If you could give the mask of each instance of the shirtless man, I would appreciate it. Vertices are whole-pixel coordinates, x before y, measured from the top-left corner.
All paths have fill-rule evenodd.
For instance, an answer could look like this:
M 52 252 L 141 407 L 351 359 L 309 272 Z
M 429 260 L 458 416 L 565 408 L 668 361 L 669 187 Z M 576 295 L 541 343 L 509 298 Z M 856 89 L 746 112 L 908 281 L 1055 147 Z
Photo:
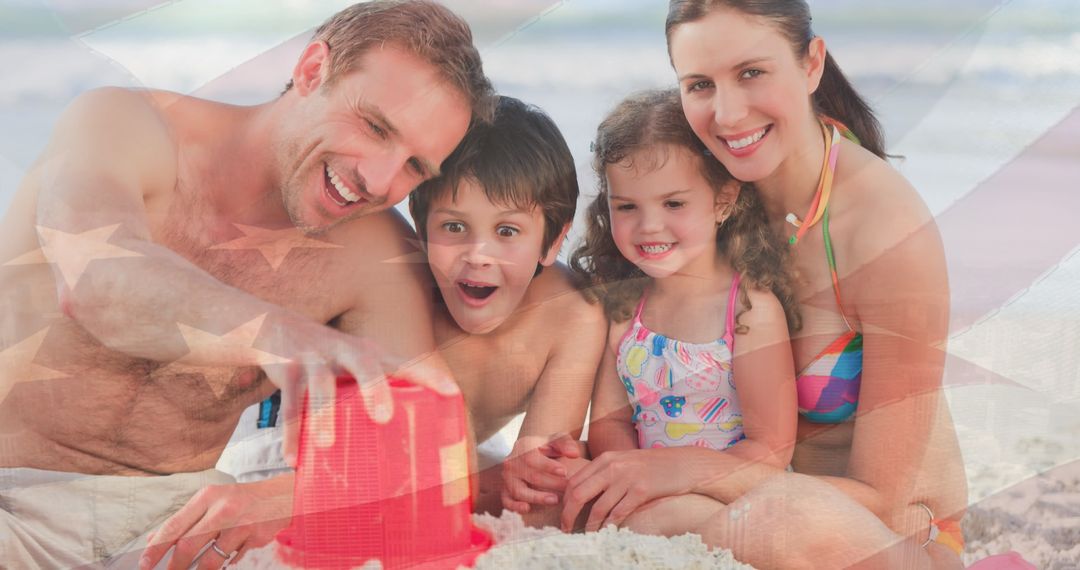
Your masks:
M 335 374 L 347 372 L 360 380 L 370 414 L 387 419 L 389 391 L 379 377 L 409 360 L 420 362 L 395 373 L 444 391 L 457 390 L 440 359 L 420 360 L 434 347 L 427 279 L 422 265 L 389 262 L 409 253 L 407 224 L 390 208 L 426 179 L 434 178 L 473 120 L 487 120 L 492 94 L 466 24 L 444 8 L 427 1 L 362 3 L 340 12 L 320 28 L 299 59 L 284 95 L 256 107 L 236 107 L 164 92 L 103 89 L 80 96 L 59 121 L 53 139 L 23 181 L 2 226 L 0 289 L 19 300 L 19 310 L 1 315 L 0 364 L 0 560 L 15 567 L 66 567 L 113 562 L 206 483 L 227 481 L 212 468 L 244 408 L 282 387 L 285 418 L 295 417 L 298 396 L 310 385 L 314 402 L 332 399 Z M 316 435 L 325 444 L 333 434 Z
M 540 110 L 509 97 L 500 97 L 492 124 L 473 129 L 444 166 L 445 175 L 424 185 L 410 196 L 410 208 L 439 292 L 435 315 L 436 340 L 459 385 L 469 412 L 471 437 L 480 442 L 490 438 L 522 411 L 526 416 L 508 462 L 481 471 L 474 511 L 497 513 L 504 506 L 528 513 L 530 503 L 555 504 L 566 481 L 552 455 L 580 455 L 575 439 L 580 435 L 608 325 L 598 305 L 590 304 L 576 288 L 567 267 L 555 261 L 574 215 L 578 190 L 573 158 L 555 124 Z M 250 483 L 211 486 L 199 493 L 154 535 L 142 561 L 150 567 L 175 546 L 171 561 L 184 568 L 203 551 L 198 568 L 207 568 L 221 559 L 205 547 L 211 539 L 227 553 L 237 551 L 237 557 L 270 541 L 291 519 L 292 474 Z M 242 481 L 248 472 L 282 471 L 276 429 L 255 429 L 254 416 L 238 428 L 242 447 L 250 443 L 237 476 Z

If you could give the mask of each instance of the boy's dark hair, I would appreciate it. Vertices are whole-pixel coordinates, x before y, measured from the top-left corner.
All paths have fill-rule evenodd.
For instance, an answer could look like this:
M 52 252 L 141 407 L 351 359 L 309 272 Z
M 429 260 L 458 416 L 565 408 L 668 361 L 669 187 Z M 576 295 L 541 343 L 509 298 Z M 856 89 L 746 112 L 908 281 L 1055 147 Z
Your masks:
M 425 182 L 410 194 L 409 207 L 417 232 L 423 241 L 427 241 L 426 224 L 432 202 L 449 192 L 455 199 L 460 182 L 467 179 L 475 181 L 492 203 L 526 209 L 536 206 L 541 210 L 544 219 L 543 252 L 548 253 L 565 225 L 572 222 L 579 192 L 574 161 L 566 143 L 556 125 L 542 110 L 512 97 L 500 96 L 497 101 L 493 121 L 489 124 L 475 124 L 452 154 L 442 164 L 442 176 Z

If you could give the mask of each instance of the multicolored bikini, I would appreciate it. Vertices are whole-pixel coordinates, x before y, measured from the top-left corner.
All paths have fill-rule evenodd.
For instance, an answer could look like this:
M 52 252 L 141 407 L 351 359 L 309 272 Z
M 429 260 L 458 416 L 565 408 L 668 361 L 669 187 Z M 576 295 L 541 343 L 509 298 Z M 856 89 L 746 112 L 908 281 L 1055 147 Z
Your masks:
M 830 270 L 833 289 L 840 312 L 848 331 L 832 342 L 799 373 L 796 379 L 799 413 L 813 423 L 840 423 L 852 418 L 857 408 L 862 368 L 862 336 L 848 321 L 841 299 L 838 275 L 829 230 L 829 200 L 839 152 L 839 141 L 841 134 L 857 143 L 857 139 L 851 131 L 838 122 L 825 119 L 829 127 L 825 129 L 826 151 L 818 188 L 806 217 L 801 221 L 789 214 L 788 221 L 799 228 L 788 242 L 794 246 L 816 223 L 821 222 L 827 260 Z
M 645 448 L 692 445 L 719 450 L 726 449 L 744 438 L 742 412 L 736 395 L 732 372 L 733 339 L 735 306 L 740 278 L 737 274 L 733 280 L 727 306 L 727 315 L 724 334 L 721 339 L 701 344 L 681 342 L 650 330 L 640 321 L 647 295 L 643 295 L 630 326 L 619 343 L 616 367 L 634 410 L 633 420 L 638 433 L 638 447 Z
M 829 231 L 829 200 L 839 152 L 839 141 L 842 136 L 860 145 L 858 138 L 843 123 L 822 116 L 825 133 L 826 151 L 818 188 L 806 217 L 801 220 L 790 214 L 787 220 L 799 229 L 788 242 L 794 246 L 816 223 L 821 222 L 827 262 L 830 270 L 832 285 L 838 307 L 848 331 L 832 342 L 807 365 L 796 377 L 799 413 L 809 421 L 817 423 L 840 423 L 851 419 L 857 409 L 863 362 L 863 338 L 846 317 L 841 297 L 836 263 Z M 959 523 L 948 519 L 937 519 L 929 507 L 923 503 L 917 503 L 928 513 L 930 520 L 929 535 L 923 547 L 934 541 L 958 553 L 962 553 L 964 542 Z

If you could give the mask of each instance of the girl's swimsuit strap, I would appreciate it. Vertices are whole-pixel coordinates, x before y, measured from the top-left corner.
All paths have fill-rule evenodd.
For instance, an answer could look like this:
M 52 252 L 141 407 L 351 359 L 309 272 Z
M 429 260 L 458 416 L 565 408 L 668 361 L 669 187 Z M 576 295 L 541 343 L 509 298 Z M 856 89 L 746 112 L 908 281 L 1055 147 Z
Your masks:
M 740 274 L 736 272 L 732 281 L 727 307 L 725 330 L 723 338 L 728 347 L 729 351 L 734 356 L 733 337 L 735 326 L 735 307 L 741 279 Z

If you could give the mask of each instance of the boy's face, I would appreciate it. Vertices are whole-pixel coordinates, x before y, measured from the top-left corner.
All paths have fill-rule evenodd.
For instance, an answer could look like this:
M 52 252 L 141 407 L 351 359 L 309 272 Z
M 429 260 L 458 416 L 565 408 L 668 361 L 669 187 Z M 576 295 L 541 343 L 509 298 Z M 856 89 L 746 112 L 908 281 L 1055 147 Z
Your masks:
M 558 251 L 554 245 L 546 256 L 541 249 L 545 227 L 542 213 L 536 206 L 523 211 L 512 206 L 491 203 L 475 180 L 466 179 L 459 182 L 456 200 L 448 192 L 432 202 L 426 224 L 429 263 L 448 310 L 460 328 L 471 334 L 482 334 L 490 332 L 502 324 L 519 306 L 534 276 L 537 264 L 550 265 L 555 261 Z

